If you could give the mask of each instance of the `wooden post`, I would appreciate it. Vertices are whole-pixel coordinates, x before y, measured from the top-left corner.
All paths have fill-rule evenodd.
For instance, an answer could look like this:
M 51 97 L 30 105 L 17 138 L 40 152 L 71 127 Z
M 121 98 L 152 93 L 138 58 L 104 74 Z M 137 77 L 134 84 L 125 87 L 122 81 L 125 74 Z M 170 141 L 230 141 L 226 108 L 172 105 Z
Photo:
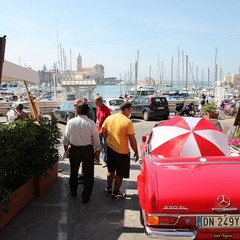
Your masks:
M 1 87 L 2 74 L 3 68 L 4 58 L 5 52 L 6 36 L 5 34 L 3 37 L 0 37 L 0 89 Z
M 30 118 L 35 121 L 39 120 L 39 119 L 41 116 L 40 110 L 35 99 L 33 99 L 29 91 L 25 80 L 24 83 L 28 96 L 29 100 L 28 102 L 31 113 L 31 114 Z

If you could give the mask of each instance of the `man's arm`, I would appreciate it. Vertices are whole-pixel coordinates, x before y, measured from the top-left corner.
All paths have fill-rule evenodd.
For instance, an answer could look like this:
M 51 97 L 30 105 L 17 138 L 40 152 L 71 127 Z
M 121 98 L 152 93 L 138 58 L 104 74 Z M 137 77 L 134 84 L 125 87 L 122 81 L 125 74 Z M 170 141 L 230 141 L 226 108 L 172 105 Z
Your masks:
M 103 127 L 102 126 L 100 134 L 106 139 L 107 137 L 107 129 Z
M 136 157 L 135 162 L 137 162 L 139 158 L 138 151 L 137 142 L 134 134 L 130 134 L 132 135 L 128 135 L 129 141 L 130 141 L 130 145 L 132 149 L 134 152 L 134 157 Z

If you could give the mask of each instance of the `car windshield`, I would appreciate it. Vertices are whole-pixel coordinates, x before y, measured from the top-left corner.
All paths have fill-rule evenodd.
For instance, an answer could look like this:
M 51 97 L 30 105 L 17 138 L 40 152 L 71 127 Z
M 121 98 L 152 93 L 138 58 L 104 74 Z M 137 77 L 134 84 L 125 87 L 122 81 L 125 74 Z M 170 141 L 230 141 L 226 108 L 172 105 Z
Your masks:
M 123 102 L 123 100 L 119 99 L 115 100 L 110 100 L 109 103 L 110 106 L 120 106 Z
M 152 101 L 155 105 L 166 104 L 167 104 L 167 100 L 164 98 L 153 98 Z
M 67 101 L 63 102 L 60 106 L 60 109 L 64 109 L 66 110 L 73 111 L 75 110 L 74 103 L 73 101 Z M 88 101 L 88 105 L 93 109 L 97 108 L 96 107 L 95 104 L 91 101 Z
M 74 108 L 74 102 L 72 101 L 65 101 L 67 102 L 63 102 L 60 107 L 61 109 L 65 109 L 72 110 L 73 112 Z

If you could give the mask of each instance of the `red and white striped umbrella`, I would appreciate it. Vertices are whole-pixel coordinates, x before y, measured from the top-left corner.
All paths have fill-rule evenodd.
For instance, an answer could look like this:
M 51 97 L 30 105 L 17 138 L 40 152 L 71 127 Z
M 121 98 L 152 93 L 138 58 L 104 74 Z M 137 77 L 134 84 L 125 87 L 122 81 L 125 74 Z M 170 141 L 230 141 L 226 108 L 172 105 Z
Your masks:
M 150 153 L 156 155 L 160 155 L 166 157 L 189 157 L 212 156 L 230 156 L 229 152 L 228 139 L 227 135 L 207 120 L 203 118 L 184 117 L 176 116 L 171 119 L 162 123 L 160 123 L 152 129 L 152 133 L 149 142 L 150 149 Z

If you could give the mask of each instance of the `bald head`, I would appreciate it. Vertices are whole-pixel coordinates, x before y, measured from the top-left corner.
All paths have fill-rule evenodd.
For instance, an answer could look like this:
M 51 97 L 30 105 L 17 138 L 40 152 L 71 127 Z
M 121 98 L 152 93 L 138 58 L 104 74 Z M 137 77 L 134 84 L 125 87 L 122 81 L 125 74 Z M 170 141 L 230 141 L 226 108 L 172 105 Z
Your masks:
M 82 99 L 81 98 L 77 98 L 76 100 L 75 98 L 74 105 L 75 106 L 76 106 L 82 102 Z
M 94 97 L 94 101 L 95 103 L 98 102 L 103 102 L 103 100 L 102 96 L 98 95 Z

